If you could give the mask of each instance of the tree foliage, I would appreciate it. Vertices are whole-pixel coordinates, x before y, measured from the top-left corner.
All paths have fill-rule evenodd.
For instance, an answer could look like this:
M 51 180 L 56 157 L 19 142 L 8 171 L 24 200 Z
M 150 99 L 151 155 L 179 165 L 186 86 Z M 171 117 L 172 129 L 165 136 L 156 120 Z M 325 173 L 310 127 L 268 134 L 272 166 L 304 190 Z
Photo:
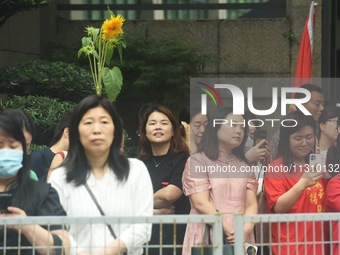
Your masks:
M 17 13 L 23 11 L 28 11 L 46 5 L 47 5 L 53 0 L 1 0 L 0 3 L 0 27 L 4 25 L 8 19 Z
M 188 102 L 190 90 L 190 77 L 197 77 L 206 64 L 211 60 L 208 56 L 204 55 L 200 49 L 192 45 L 174 38 L 153 39 L 147 38 L 134 38 L 126 41 L 128 50 L 124 53 L 124 60 L 121 69 L 123 74 L 124 80 L 121 96 L 132 98 L 146 102 L 152 102 L 161 103 L 168 106 L 176 111 Z

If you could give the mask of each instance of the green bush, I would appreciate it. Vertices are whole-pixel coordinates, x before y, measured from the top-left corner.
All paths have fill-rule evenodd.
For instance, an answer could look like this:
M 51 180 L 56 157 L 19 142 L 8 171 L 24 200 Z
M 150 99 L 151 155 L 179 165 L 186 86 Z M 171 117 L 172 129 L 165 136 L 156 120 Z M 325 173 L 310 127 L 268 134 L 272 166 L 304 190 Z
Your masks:
M 1 110 L 9 108 L 16 108 L 25 110 L 32 118 L 36 126 L 36 133 L 33 138 L 33 143 L 41 145 L 49 145 L 51 139 L 52 139 L 56 125 L 64 113 L 72 111 L 76 103 L 66 102 L 62 102 L 56 99 L 52 99 L 47 97 L 27 96 L 26 97 L 16 96 L 8 96 L 1 100 L 0 105 Z
M 0 70 L 0 93 L 17 95 L 20 96 L 32 95 L 39 96 L 45 96 L 58 99 L 64 101 L 78 102 L 83 98 L 91 94 L 95 93 L 92 78 L 90 72 L 77 66 L 74 64 L 57 61 L 55 62 L 50 62 L 39 60 L 30 60 L 32 61 L 23 62 L 10 66 L 5 69 Z
M 49 4 L 52 0 L 1 0 L 0 5 L 0 27 L 4 25 L 8 19 L 17 13 L 23 11 L 28 11 L 35 8 L 38 8 L 45 5 Z

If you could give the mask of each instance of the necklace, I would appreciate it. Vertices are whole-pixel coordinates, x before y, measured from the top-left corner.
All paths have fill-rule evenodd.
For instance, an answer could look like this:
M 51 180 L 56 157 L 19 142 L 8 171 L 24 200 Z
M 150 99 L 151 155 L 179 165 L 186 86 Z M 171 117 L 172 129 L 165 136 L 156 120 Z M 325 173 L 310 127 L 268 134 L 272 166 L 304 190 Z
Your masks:
M 153 160 L 155 164 L 156 169 L 163 161 L 164 161 L 166 157 L 163 158 L 157 163 L 154 157 L 152 157 Z

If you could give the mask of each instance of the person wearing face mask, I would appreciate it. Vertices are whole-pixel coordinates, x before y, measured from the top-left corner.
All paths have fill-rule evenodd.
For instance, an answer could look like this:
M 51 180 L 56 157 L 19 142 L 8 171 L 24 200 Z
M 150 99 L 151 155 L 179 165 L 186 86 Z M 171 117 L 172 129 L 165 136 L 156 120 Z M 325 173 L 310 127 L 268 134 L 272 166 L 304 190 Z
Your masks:
M 66 214 L 59 202 L 58 194 L 49 184 L 37 182 L 30 178 L 27 163 L 26 140 L 21 128 L 14 117 L 6 114 L 0 114 L 0 194 L 7 195 L 12 197 L 12 202 L 6 211 L 1 212 L 0 217 L 16 217 L 39 216 L 65 216 Z M 8 225 L 0 229 L 0 252 L 4 254 L 19 254 L 28 255 L 37 252 L 42 255 L 45 254 L 63 254 L 69 254 L 70 246 L 70 241 L 68 233 L 62 226 L 56 225 L 47 226 L 33 225 Z M 50 246 L 61 246 L 63 249 L 51 249 Z M 9 247 L 17 247 L 13 249 Z
M 33 137 L 35 130 L 35 126 L 31 118 L 24 110 L 8 108 L 9 109 L 6 109 L 1 113 L 10 116 L 14 119 L 21 128 L 25 137 L 26 143 L 26 149 L 28 156 L 29 162 L 31 158 L 31 151 L 30 149 Z M 33 170 L 30 170 L 30 177 L 38 182 L 38 178 L 36 174 Z M 30 163 L 27 164 L 30 165 Z

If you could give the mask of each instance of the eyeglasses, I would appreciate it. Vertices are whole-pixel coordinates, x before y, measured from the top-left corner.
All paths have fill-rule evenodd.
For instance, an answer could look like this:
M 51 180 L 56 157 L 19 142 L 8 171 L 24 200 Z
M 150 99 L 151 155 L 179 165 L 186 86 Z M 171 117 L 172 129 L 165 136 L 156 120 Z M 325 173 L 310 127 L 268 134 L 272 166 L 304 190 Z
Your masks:
M 308 136 L 304 137 L 300 136 L 296 137 L 291 137 L 292 141 L 296 142 L 294 143 L 302 144 L 304 140 L 307 143 L 309 143 L 313 141 L 314 141 L 315 137 L 314 135 L 312 136 Z
M 327 121 L 327 122 L 338 123 L 338 120 L 332 119 L 328 120 Z

